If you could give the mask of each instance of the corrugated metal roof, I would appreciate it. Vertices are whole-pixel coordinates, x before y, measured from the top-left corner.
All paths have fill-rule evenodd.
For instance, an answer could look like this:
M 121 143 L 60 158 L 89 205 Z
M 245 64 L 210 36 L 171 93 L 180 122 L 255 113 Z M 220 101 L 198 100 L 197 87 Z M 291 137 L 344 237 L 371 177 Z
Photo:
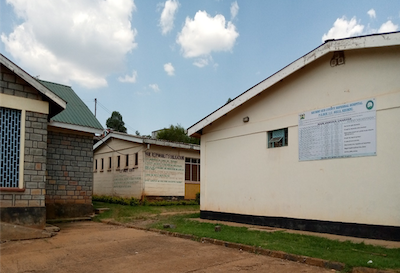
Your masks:
M 71 87 L 59 84 L 41 80 L 37 80 L 42 84 L 58 96 L 67 102 L 67 106 L 65 110 L 55 116 L 51 120 L 53 121 L 75 125 L 99 129 L 101 130 L 104 128 L 86 105 L 78 96 Z

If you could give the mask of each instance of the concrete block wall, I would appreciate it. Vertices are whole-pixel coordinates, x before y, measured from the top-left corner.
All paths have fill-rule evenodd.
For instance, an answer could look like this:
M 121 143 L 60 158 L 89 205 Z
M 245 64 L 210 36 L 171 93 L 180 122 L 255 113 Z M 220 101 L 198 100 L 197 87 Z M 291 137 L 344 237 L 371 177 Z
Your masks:
M 13 72 L 3 65 L 1 63 L 0 68 L 0 93 L 8 95 L 12 95 L 25 98 L 37 100 L 42 100 L 41 94 L 24 80 L 18 76 Z
M 22 188 L 2 188 L 0 192 L 0 207 L 1 221 L 33 227 L 43 227 L 45 224 L 45 192 L 47 144 L 47 114 L 25 111 L 25 146 L 20 148 L 24 153 L 24 165 L 23 170 L 24 174 L 22 184 Z M 41 100 L 42 98 L 40 94 L 26 82 L 1 64 L 0 83 L 0 93 L 36 100 Z
M 93 135 L 80 132 L 49 127 L 48 138 L 47 169 L 46 197 L 47 219 L 62 218 L 83 217 L 93 212 L 92 200 L 93 182 Z

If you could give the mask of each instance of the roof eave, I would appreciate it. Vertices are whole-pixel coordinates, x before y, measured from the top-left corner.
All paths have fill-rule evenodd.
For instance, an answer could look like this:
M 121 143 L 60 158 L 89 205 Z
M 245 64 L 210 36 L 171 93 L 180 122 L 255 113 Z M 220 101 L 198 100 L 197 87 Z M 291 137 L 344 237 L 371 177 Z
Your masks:
M 67 103 L 44 86 L 26 72 L 8 59 L 4 56 L 5 55 L 0 54 L 0 59 L 1 63 L 31 85 L 33 87 L 56 104 L 58 109 L 59 108 L 56 112 L 61 112 L 61 111 L 66 109 L 66 107 Z
M 59 128 L 67 129 L 77 131 L 95 134 L 102 134 L 103 130 L 101 129 L 89 127 L 78 125 L 65 123 L 54 121 L 50 121 L 48 125 Z
M 378 47 L 400 45 L 400 32 L 396 32 L 394 33 L 388 33 L 364 36 L 335 40 L 329 40 L 307 54 L 293 62 L 268 78 L 249 89 L 225 105 L 218 109 L 195 124 L 188 128 L 188 135 L 194 137 L 199 137 L 201 134 L 201 130 L 234 109 L 243 104 L 252 98 L 275 84 L 285 78 L 299 70 L 314 61 L 331 52 Z
M 142 144 L 158 145 L 159 146 L 178 148 L 192 150 L 200 150 L 200 146 L 196 144 L 190 144 L 174 142 L 158 139 L 152 139 L 139 137 L 132 135 L 124 134 L 116 132 L 111 132 L 113 133 L 110 133 L 99 141 L 93 146 L 93 150 L 95 150 L 100 147 L 103 143 L 107 142 L 110 138 L 114 138 L 131 142 Z

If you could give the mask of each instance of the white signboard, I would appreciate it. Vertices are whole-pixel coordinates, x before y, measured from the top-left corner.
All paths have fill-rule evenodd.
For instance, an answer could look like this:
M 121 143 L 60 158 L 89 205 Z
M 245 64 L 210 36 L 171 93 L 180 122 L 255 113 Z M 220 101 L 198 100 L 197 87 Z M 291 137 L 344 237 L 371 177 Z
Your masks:
M 376 107 L 375 98 L 361 101 L 324 108 L 299 114 L 299 161 L 318 160 L 336 158 L 341 158 L 376 155 Z

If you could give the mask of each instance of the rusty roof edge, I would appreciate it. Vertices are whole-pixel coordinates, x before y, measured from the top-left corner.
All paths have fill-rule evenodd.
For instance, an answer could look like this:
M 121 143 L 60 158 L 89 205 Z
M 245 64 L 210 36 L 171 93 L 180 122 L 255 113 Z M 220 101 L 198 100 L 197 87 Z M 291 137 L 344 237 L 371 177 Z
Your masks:
M 392 32 L 390 33 L 376 34 L 356 37 L 333 40 L 328 40 L 323 44 L 296 60 L 269 77 L 249 89 L 228 103 L 224 105 L 204 118 L 187 129 L 189 136 L 193 136 L 205 127 L 249 100 L 273 85 L 314 61 L 331 52 L 378 47 L 400 45 L 400 32 Z

